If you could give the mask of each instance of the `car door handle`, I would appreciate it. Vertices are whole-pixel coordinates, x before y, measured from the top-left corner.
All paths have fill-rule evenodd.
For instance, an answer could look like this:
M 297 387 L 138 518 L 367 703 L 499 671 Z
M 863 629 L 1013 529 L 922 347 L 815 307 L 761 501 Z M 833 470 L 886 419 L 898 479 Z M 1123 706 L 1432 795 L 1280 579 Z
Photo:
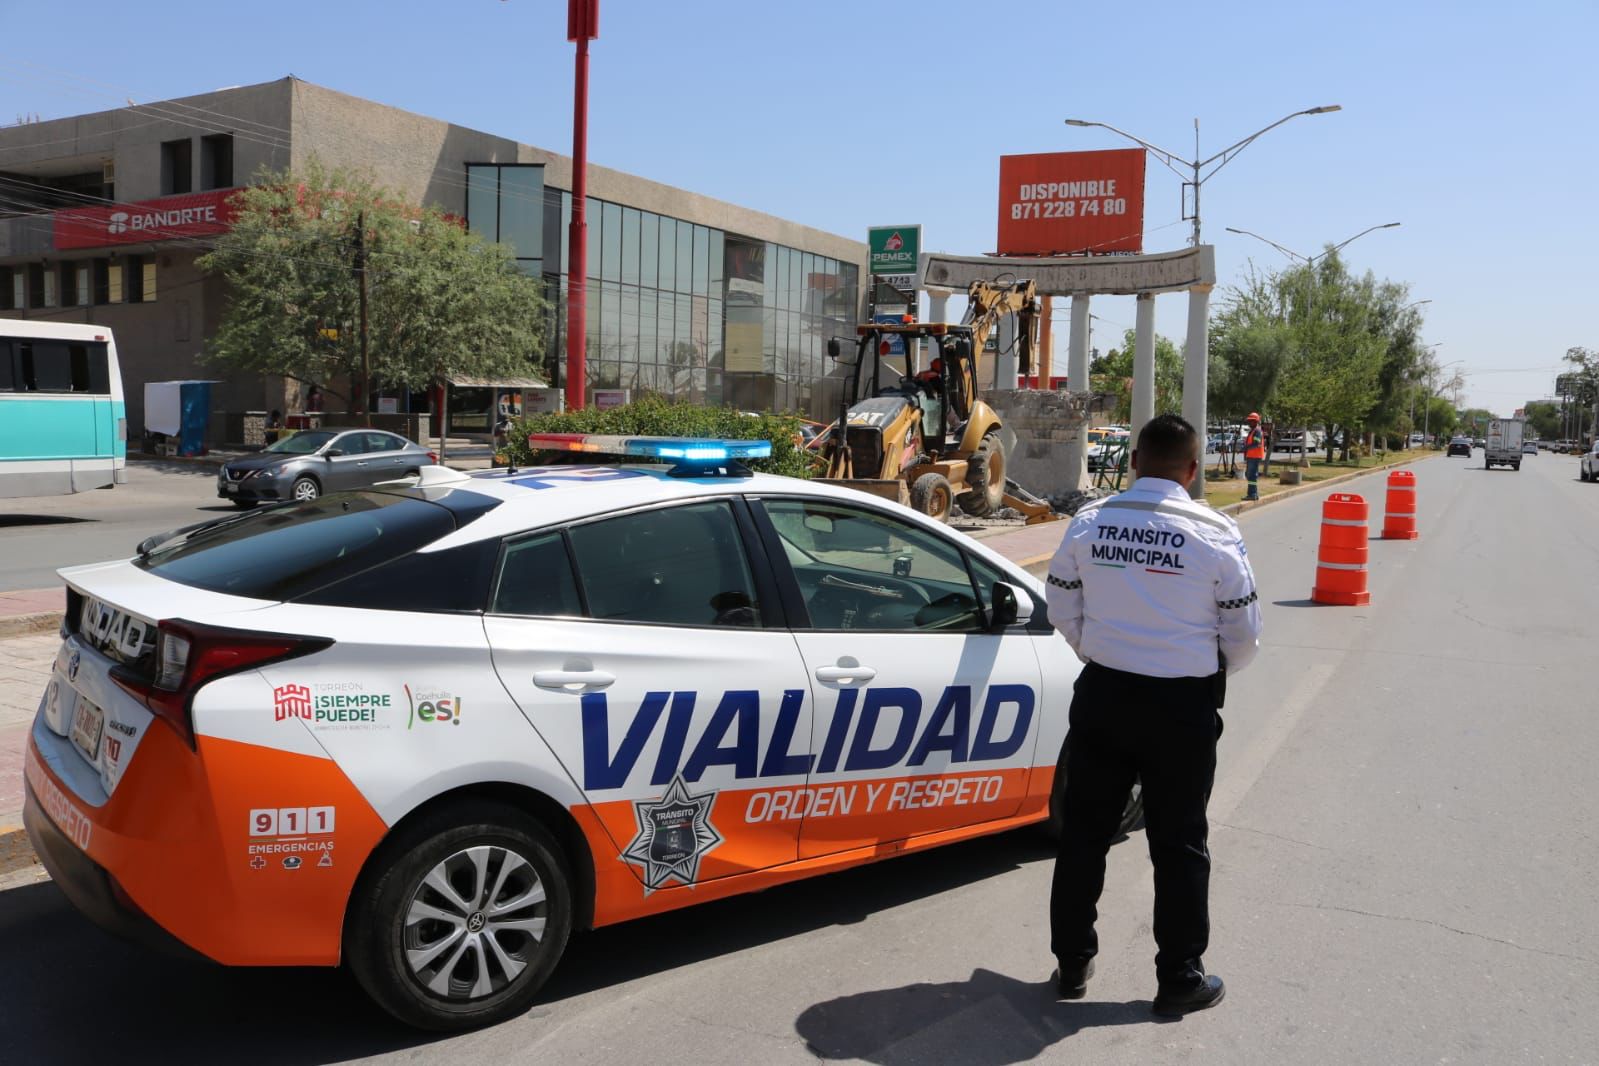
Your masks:
M 856 666 L 828 666 L 818 667 L 813 674 L 817 680 L 825 682 L 866 682 L 875 678 L 877 671 L 873 668 L 866 666 L 858 665 Z
M 601 671 L 546 670 L 533 673 L 534 684 L 543 689 L 576 693 L 606 688 L 615 682 L 614 675 Z

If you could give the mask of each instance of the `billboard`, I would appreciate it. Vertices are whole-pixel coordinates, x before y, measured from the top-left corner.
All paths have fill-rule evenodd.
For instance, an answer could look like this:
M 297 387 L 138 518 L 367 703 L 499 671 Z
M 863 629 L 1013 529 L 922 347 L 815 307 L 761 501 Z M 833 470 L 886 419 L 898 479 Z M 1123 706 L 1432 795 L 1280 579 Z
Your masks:
M 1061 255 L 1119 253 L 1139 253 L 1142 249 L 1145 172 L 1145 150 L 1138 148 L 1003 156 L 1000 160 L 999 220 L 997 252 L 1002 255 Z
M 869 273 L 873 275 L 915 275 L 920 242 L 920 225 L 873 227 L 869 229 Z
M 197 193 L 176 195 L 138 203 L 74 207 L 57 211 L 52 219 L 55 249 L 62 250 L 142 243 L 219 234 L 229 229 L 235 213 L 232 197 L 240 190 L 230 188 Z

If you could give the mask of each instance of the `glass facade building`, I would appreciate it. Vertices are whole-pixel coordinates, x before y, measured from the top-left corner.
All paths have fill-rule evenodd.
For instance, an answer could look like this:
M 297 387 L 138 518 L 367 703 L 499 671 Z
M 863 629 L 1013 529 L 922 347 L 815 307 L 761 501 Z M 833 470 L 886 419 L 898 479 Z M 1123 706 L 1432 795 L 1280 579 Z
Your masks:
M 648 392 L 691 402 L 754 409 L 796 410 L 823 419 L 837 408 L 841 377 L 825 355 L 828 337 L 853 338 L 859 307 L 859 269 L 856 264 L 593 197 L 587 201 L 587 372 L 589 388 L 626 388 L 635 399 Z M 467 226 L 487 238 L 510 244 L 523 270 L 543 277 L 551 311 L 544 368 L 552 384 L 564 385 L 565 309 L 571 193 L 545 186 L 541 165 L 467 164 Z

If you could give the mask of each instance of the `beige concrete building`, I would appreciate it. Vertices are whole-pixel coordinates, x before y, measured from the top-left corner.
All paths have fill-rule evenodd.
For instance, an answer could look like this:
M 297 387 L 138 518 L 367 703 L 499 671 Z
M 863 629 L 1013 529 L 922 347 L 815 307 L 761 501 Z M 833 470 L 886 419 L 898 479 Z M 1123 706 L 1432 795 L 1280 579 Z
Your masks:
M 173 100 L 0 129 L 0 316 L 103 323 L 117 335 L 129 408 L 130 437 L 140 433 L 144 381 L 221 377 L 212 394 L 218 412 L 297 410 L 303 386 L 280 379 L 228 374 L 206 364 L 202 356 L 227 304 L 227 286 L 194 266 L 229 219 L 228 194 L 263 172 L 301 169 L 314 157 L 329 167 L 362 169 L 412 202 L 436 205 L 489 238 L 511 244 L 524 270 L 542 279 L 552 308 L 544 352 L 530 353 L 531 373 L 559 385 L 564 379 L 564 303 L 571 176 L 570 157 L 330 90 L 293 78 Z M 860 314 L 867 250 L 863 243 L 593 164 L 589 171 L 588 385 L 739 406 L 831 412 L 839 395 L 825 355 L 827 337 L 851 334 Z M 494 393 L 482 386 L 452 390 L 451 421 L 463 431 L 488 430 Z M 428 396 L 378 390 L 379 410 L 426 411 Z M 224 421 L 213 421 L 213 444 L 223 443 Z

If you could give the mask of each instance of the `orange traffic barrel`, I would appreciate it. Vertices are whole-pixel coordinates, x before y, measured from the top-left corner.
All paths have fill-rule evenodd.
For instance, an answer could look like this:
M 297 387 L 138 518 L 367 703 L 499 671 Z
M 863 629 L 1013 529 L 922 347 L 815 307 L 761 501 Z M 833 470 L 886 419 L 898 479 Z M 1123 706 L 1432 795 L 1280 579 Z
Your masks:
M 1388 475 L 1385 508 L 1385 519 L 1381 539 L 1419 539 L 1416 522 L 1416 480 L 1414 472 L 1409 470 L 1394 470 Z
M 1370 595 L 1367 588 L 1368 534 L 1368 505 L 1360 495 L 1335 492 L 1324 501 L 1316 577 L 1312 592 L 1312 601 L 1324 604 L 1353 606 L 1369 604 Z

